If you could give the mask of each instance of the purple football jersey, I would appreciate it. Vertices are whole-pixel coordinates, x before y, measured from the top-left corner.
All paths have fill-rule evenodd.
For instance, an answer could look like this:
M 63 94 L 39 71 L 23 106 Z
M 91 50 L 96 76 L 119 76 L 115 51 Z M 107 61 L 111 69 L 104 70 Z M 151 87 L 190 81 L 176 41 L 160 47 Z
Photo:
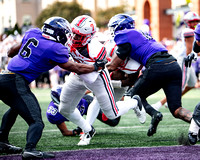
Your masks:
M 43 37 L 42 34 L 41 30 L 37 28 L 33 29 L 31 29 L 25 33 L 25 34 L 22 40 L 22 45 L 17 55 L 11 59 L 8 65 L 8 70 L 9 70 L 15 73 L 22 75 L 29 83 L 36 79 L 40 74 L 49 70 L 55 67 L 56 65 L 51 63 L 51 61 L 53 61 L 59 63 L 64 63 L 68 62 L 69 58 L 67 47 L 66 47 L 60 43 L 54 42 L 56 41 L 49 40 Z
M 53 124 L 60 124 L 65 121 L 70 121 L 67 119 L 59 113 L 57 105 L 52 101 L 51 101 L 47 109 L 46 114 L 48 121 Z M 83 98 L 82 98 L 77 107 L 77 108 L 80 112 L 82 116 L 87 114 L 88 107 L 89 105 L 87 101 Z
M 65 117 L 60 114 L 58 110 L 58 106 L 52 101 L 51 101 L 47 109 L 46 114 L 48 121 L 53 124 L 60 124 L 64 122 L 64 121 L 68 121 Z
M 117 45 L 126 43 L 130 43 L 132 48 L 131 50 L 130 57 L 138 62 L 144 66 L 145 66 L 147 61 L 150 56 L 157 52 L 168 51 L 161 43 L 157 42 L 149 35 L 135 29 L 124 29 L 126 30 L 121 30 L 116 32 L 116 35 L 114 39 Z

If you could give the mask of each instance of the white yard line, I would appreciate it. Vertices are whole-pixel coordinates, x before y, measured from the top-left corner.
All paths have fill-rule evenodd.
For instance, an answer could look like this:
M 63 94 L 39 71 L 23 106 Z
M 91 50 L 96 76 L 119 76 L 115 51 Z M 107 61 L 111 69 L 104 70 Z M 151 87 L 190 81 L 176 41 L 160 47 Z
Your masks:
M 119 130 L 124 129 L 128 129 L 133 128 L 131 129 L 138 128 L 146 128 L 144 129 L 148 128 L 148 126 L 144 126 L 140 125 L 142 126 L 135 126 L 121 127 L 116 127 L 112 128 L 114 127 L 107 128 L 109 127 L 105 127 L 99 128 L 101 127 L 95 127 L 96 130 L 115 130 L 113 129 Z M 186 125 L 181 124 L 177 124 L 175 125 L 165 125 L 165 127 L 169 127 L 167 126 L 172 127 L 188 127 L 187 123 Z M 60 132 L 60 130 L 58 129 L 53 129 L 47 130 L 49 129 L 46 129 L 42 132 L 46 133 L 51 132 Z M 10 132 L 10 134 L 14 134 L 25 133 L 28 131 L 19 131 L 15 132 Z

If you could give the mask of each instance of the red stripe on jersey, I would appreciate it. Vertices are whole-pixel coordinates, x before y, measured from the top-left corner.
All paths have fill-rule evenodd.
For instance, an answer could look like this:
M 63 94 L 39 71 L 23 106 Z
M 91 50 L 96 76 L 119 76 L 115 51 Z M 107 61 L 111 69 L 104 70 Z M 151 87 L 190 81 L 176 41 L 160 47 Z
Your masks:
M 83 17 L 77 24 L 77 26 L 81 26 L 80 25 L 86 18 L 87 17 Z
M 106 57 L 106 58 L 110 63 L 112 59 L 108 57 Z
M 102 72 L 103 77 L 105 81 L 106 85 L 105 87 L 107 88 L 109 96 L 111 100 L 111 104 L 113 108 L 117 115 L 118 113 L 118 109 L 116 105 L 115 100 L 112 89 L 109 83 L 108 77 L 106 76 L 105 72 Z
M 108 40 L 104 42 L 104 46 L 105 45 L 110 41 Z
M 136 72 L 141 70 L 143 66 L 144 65 L 140 65 L 137 69 L 130 69 L 125 67 L 127 66 L 120 67 L 121 71 L 122 70 L 133 71 L 131 72 L 135 71 Z
M 98 54 L 96 59 L 99 59 L 100 60 L 105 58 L 107 53 L 105 47 L 102 47 L 101 51 L 98 53 L 100 54 Z
M 115 49 L 117 45 L 115 43 L 115 45 L 112 49 L 110 55 L 112 57 Z

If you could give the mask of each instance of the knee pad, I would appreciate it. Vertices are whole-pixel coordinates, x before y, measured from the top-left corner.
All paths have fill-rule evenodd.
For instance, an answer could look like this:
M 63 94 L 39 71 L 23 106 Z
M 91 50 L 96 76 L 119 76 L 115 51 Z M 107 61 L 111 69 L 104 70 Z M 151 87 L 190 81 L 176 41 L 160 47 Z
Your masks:
M 118 125 L 120 121 L 120 118 L 122 117 L 118 117 L 118 118 L 112 120 L 108 120 L 108 125 L 112 127 L 114 127 Z
M 99 115 L 98 113 L 97 119 L 106 124 L 112 127 L 114 127 L 118 125 L 120 120 L 120 117 L 113 119 L 108 119 L 102 111 L 100 109 Z

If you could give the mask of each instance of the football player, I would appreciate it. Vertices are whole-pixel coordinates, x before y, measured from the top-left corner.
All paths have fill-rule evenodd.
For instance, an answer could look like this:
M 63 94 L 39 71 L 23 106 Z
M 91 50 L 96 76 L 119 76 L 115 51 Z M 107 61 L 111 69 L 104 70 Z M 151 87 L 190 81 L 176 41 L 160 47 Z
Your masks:
M 195 27 L 200 21 L 199 15 L 197 13 L 193 12 L 188 12 L 184 17 L 183 19 L 186 26 L 187 27 L 182 30 L 181 37 L 182 43 L 180 48 L 179 51 L 172 55 L 176 58 L 176 59 L 182 70 L 182 96 L 192 89 L 196 87 L 195 86 L 197 82 L 197 78 L 194 70 L 193 67 L 191 67 L 187 65 L 185 66 L 186 57 L 191 53 L 194 53 L 193 49 L 192 51 L 194 39 L 194 31 Z M 159 110 L 160 107 L 164 105 L 167 101 L 166 96 L 165 98 L 156 103 L 152 105 L 155 109 Z
M 78 145 L 88 145 L 91 139 L 95 133 L 95 129 L 82 117 L 80 113 L 75 109 L 87 89 L 89 89 L 95 96 L 99 104 L 101 109 L 108 119 L 115 119 L 125 113 L 129 110 L 138 107 L 141 112 L 143 106 L 140 104 L 140 100 L 139 96 L 133 98 L 127 101 L 119 101 L 116 103 L 114 96 L 114 92 L 112 86 L 109 74 L 106 67 L 98 72 L 93 72 L 88 74 L 84 74 L 80 75 L 71 73 L 68 78 L 68 80 L 63 86 L 60 98 L 59 112 L 65 117 L 78 126 L 83 130 L 84 134 Z M 97 39 L 93 38 L 96 31 L 96 24 L 93 18 L 86 15 L 76 17 L 71 24 L 73 35 L 68 43 L 69 51 L 73 58 L 77 63 L 81 63 L 90 64 L 97 60 L 107 61 L 106 56 L 106 51 L 104 46 Z
M 114 40 L 117 45 L 118 49 L 117 48 L 116 56 L 112 59 L 111 63 L 107 64 L 108 71 L 116 70 L 122 64 L 124 60 L 128 57 L 133 59 L 144 66 L 146 67 L 142 74 L 131 89 L 129 91 L 130 96 L 137 94 L 141 97 L 142 103 L 146 111 L 152 118 L 150 126 L 147 135 L 151 136 L 156 133 L 157 127 L 163 116 L 160 112 L 156 111 L 147 101 L 147 97 L 148 97 L 162 88 L 166 95 L 168 101 L 169 109 L 173 116 L 181 119 L 189 123 L 191 119 L 191 113 L 181 106 L 181 90 L 182 78 L 181 69 L 176 60 L 172 55 L 168 54 L 167 50 L 164 46 L 157 42 L 149 35 L 142 32 L 134 28 L 132 24 L 132 19 L 128 16 L 120 14 L 117 14 L 110 19 L 110 27 L 112 27 L 114 35 L 115 35 Z
M 41 113 L 41 109 L 37 99 L 30 89 L 29 84 L 37 78 L 40 74 L 53 68 L 57 65 L 66 70 L 78 73 L 79 74 L 88 73 L 96 71 L 104 67 L 105 63 L 98 62 L 92 61 L 95 63 L 88 64 L 76 63 L 69 60 L 69 56 L 67 47 L 65 45 L 68 39 L 67 36 L 72 33 L 70 24 L 67 20 L 61 17 L 51 17 L 45 21 L 42 30 L 38 28 L 34 28 L 27 31 L 24 36 L 21 43 L 13 46 L 8 52 L 8 56 L 13 58 L 8 62 L 8 70 L 1 72 L 0 77 L 0 99 L 12 109 L 5 113 L 2 119 L 2 124 L 0 130 L 0 149 L 2 152 L 11 153 L 21 152 L 22 149 L 9 144 L 8 137 L 9 132 L 15 121 L 18 114 L 25 120 L 29 127 L 27 132 L 26 143 L 25 149 L 22 154 L 22 158 L 53 158 L 55 154 L 43 152 L 36 150 L 36 146 L 41 137 L 44 126 L 42 119 Z
M 111 82 L 113 86 L 115 99 L 117 101 L 123 100 L 126 92 L 129 87 L 133 86 L 135 82 L 138 78 L 138 76 L 143 66 L 136 61 L 132 59 L 128 58 L 126 58 L 121 66 L 116 69 L 116 70 L 111 72 L 110 74 L 111 78 Z M 104 42 L 104 48 L 105 46 L 107 53 L 107 57 L 109 63 L 112 59 L 112 57 L 116 56 L 117 46 L 115 42 L 114 41 L 114 36 L 112 32 L 106 37 L 109 37 L 107 41 Z M 89 121 L 94 121 L 96 118 L 97 114 L 94 113 L 98 110 L 100 110 L 100 107 L 96 99 L 94 99 L 90 106 L 90 109 L 88 110 L 86 120 Z M 144 124 L 146 120 L 146 114 L 141 114 L 141 111 L 138 110 L 138 108 L 133 108 L 134 111 L 141 124 Z M 132 18 L 132 23 L 134 26 L 134 21 Z M 145 110 L 142 110 L 142 112 L 145 112 Z M 126 97 L 126 99 L 130 97 Z
M 198 103 L 195 108 L 193 113 L 192 118 L 189 129 L 188 135 L 188 139 L 191 145 L 192 143 L 192 145 L 196 144 L 200 137 L 200 130 L 199 132 L 200 126 L 200 103 Z M 200 51 L 200 25 L 199 23 L 195 29 L 194 34 L 195 32 L 195 41 L 193 47 L 193 49 L 195 53 L 199 53 Z M 195 55 L 192 53 L 187 56 L 187 62 L 190 66 L 192 62 L 192 60 L 196 59 L 195 58 Z
M 82 131 L 83 130 L 79 127 L 73 130 L 68 130 L 67 126 L 65 122 L 70 121 L 67 119 L 59 113 L 58 108 L 58 106 L 60 102 L 60 96 L 62 88 L 62 86 L 56 86 L 51 89 L 51 96 L 52 100 L 49 105 L 47 109 L 46 114 L 48 121 L 53 124 L 56 124 L 63 136 L 71 136 L 80 135 L 80 134 Z M 76 110 L 77 108 L 83 117 L 84 114 L 85 115 L 87 115 L 88 108 L 92 101 L 93 101 L 93 97 L 87 94 L 85 95 L 84 95 L 77 106 Z M 120 121 L 120 117 L 117 118 L 112 120 L 108 119 L 102 111 L 100 110 L 98 114 L 97 119 L 106 124 L 113 127 L 117 125 L 118 125 L 119 121 Z M 89 122 L 91 125 L 94 123 L 89 121 Z

